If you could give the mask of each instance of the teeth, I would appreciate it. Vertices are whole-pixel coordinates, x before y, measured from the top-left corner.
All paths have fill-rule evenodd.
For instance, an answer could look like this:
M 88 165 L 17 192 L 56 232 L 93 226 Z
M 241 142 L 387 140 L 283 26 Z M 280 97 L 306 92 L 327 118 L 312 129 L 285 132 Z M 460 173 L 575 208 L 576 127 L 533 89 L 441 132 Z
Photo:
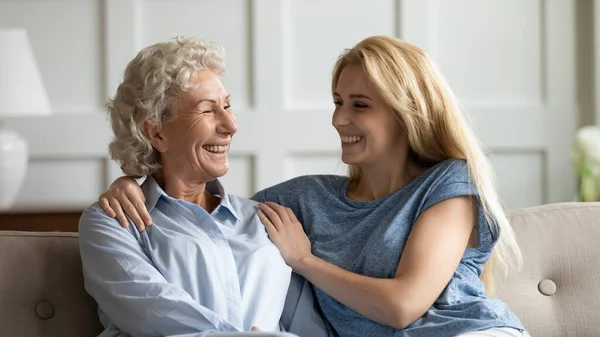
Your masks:
M 211 145 L 209 146 L 203 146 L 204 149 L 210 152 L 215 153 L 223 153 L 227 151 L 229 147 L 228 145 L 220 146 L 215 145 Z
M 350 144 L 359 142 L 363 137 L 359 136 L 340 136 L 342 143 L 348 143 Z

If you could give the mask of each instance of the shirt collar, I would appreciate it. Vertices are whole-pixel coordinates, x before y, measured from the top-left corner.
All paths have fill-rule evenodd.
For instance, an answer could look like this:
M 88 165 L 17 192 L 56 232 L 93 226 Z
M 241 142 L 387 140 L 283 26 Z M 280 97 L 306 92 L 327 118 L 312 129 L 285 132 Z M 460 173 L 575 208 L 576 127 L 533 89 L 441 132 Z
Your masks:
M 168 199 L 173 199 L 172 197 L 168 196 L 152 176 L 147 176 L 144 182 L 142 183 L 141 188 L 146 200 L 145 205 L 149 214 L 153 210 L 161 196 L 162 196 Z M 207 191 L 216 196 L 221 198 L 220 205 L 216 208 L 223 207 L 228 210 L 235 219 L 239 221 L 239 217 L 220 181 L 217 179 L 207 183 L 206 186 Z
M 232 204 L 228 195 L 225 191 L 223 186 L 217 178 L 216 180 L 206 183 L 206 189 L 212 194 L 220 197 L 221 199 L 220 205 L 217 207 L 223 207 L 227 209 L 235 219 L 239 221 L 239 217 Z

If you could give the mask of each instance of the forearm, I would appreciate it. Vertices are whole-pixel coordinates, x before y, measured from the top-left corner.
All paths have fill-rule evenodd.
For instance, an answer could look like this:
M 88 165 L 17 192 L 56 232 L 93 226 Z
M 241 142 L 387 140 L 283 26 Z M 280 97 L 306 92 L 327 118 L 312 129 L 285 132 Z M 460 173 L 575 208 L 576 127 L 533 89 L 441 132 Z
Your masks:
M 241 331 L 241 327 L 237 327 L 229 323 L 226 319 L 208 308 L 201 305 L 182 289 L 163 280 L 159 275 L 139 261 L 134 261 L 139 267 L 140 272 L 133 275 L 127 275 L 119 270 L 120 264 L 112 264 L 111 268 L 106 268 L 106 264 L 100 264 L 89 258 L 85 258 L 83 271 L 87 291 L 96 301 L 100 308 L 113 324 L 123 331 L 131 335 L 157 335 L 165 336 L 177 334 L 196 333 L 211 331 Z M 107 258 L 106 254 L 96 254 L 101 257 Z
M 187 295 L 171 294 L 158 295 L 153 297 L 151 289 L 139 284 L 131 284 L 149 292 L 147 296 L 136 291 L 124 292 L 104 284 L 94 284 L 87 287 L 89 293 L 96 301 L 100 308 L 110 321 L 122 331 L 130 335 L 165 336 L 183 334 L 204 333 L 218 331 L 242 331 L 230 324 L 210 310 L 195 303 Z
M 411 290 L 400 278 L 388 279 L 374 278 L 352 273 L 314 256 L 307 257 L 295 268 L 296 272 L 302 275 L 316 287 L 343 304 L 373 321 L 399 329 L 403 329 L 422 315 L 422 310 L 419 310 L 414 300 L 415 296 L 411 294 Z

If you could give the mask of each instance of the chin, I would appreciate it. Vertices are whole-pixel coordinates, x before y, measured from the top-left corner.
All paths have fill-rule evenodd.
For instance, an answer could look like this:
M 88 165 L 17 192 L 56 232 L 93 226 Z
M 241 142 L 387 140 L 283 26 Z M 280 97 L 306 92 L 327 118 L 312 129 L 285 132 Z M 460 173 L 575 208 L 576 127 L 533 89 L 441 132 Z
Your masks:
M 342 155 L 341 158 L 342 162 L 347 165 L 360 165 L 363 161 L 358 158 L 355 156 L 348 155 L 346 156 Z
M 227 167 L 216 169 L 213 173 L 213 175 L 215 178 L 216 179 L 220 178 L 224 176 L 228 173 L 228 166 L 225 166 Z

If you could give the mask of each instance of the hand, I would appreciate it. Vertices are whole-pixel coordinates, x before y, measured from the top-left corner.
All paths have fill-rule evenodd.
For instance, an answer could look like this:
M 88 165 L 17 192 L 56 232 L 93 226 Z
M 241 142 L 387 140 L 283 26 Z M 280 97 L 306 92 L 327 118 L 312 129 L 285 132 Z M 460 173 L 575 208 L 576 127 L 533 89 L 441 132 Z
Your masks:
M 271 240 L 278 248 L 285 262 L 294 269 L 297 269 L 304 258 L 311 257 L 312 255 L 310 242 L 303 229 L 302 225 L 297 219 L 291 209 L 284 207 L 272 202 L 268 202 L 259 204 L 259 208 L 258 215 L 266 230 Z
M 262 331 L 260 329 L 255 326 L 254 325 L 251 329 L 251 331 Z
M 125 216 L 124 211 L 132 220 L 137 228 L 140 232 L 144 231 L 146 226 L 152 225 L 152 220 L 145 206 L 145 198 L 139 185 L 132 177 L 120 177 L 112 183 L 107 191 L 100 195 L 99 200 L 99 204 L 107 215 L 118 220 L 122 227 L 127 228 L 129 224 Z

